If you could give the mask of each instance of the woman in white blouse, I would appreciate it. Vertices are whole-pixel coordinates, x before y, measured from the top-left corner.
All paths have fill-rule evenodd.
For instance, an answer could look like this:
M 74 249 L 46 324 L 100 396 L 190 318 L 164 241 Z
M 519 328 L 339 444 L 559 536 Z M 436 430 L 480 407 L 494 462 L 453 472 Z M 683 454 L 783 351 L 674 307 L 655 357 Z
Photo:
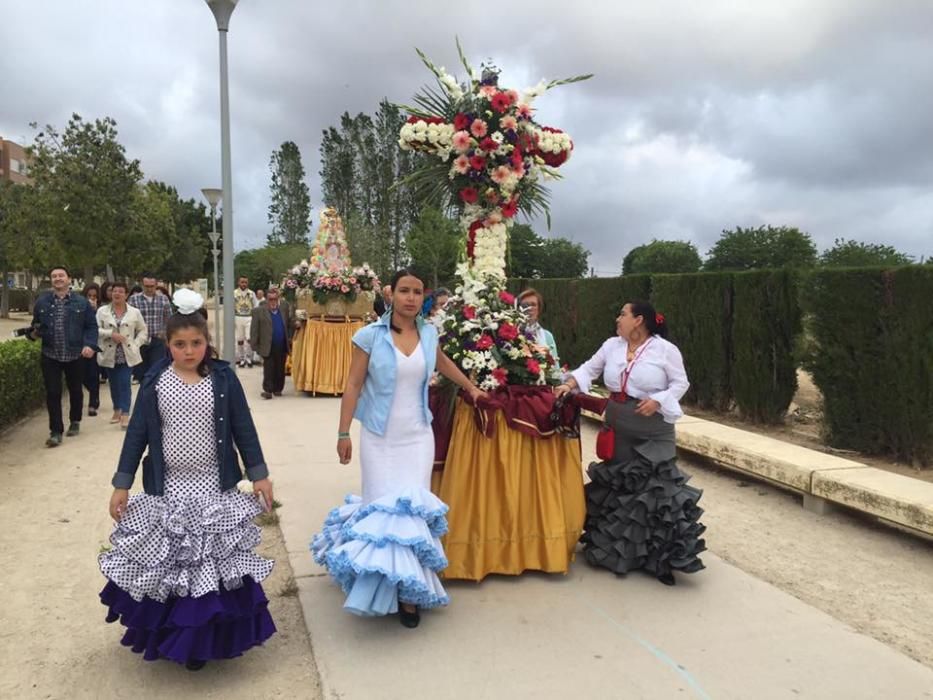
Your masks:
M 703 492 L 686 484 L 688 478 L 677 468 L 674 423 L 683 413 L 679 403 L 689 386 L 680 350 L 667 339 L 667 324 L 649 303 L 634 302 L 625 304 L 616 320 L 617 336 L 606 341 L 592 358 L 571 373 L 555 391 L 558 396 L 574 391 L 588 392 L 593 381 L 602 376 L 605 385 L 612 393 L 605 414 L 604 430 L 615 430 L 613 458 L 591 464 L 588 470 L 591 481 L 586 485 L 587 517 L 582 540 L 587 561 L 621 574 L 641 568 L 668 585 L 674 585 L 673 571 L 692 573 L 704 568 L 698 556 L 706 547 L 700 536 L 706 528 L 697 521 L 703 511 L 696 505 Z
M 110 286 L 111 303 L 100 307 L 97 312 L 97 319 L 99 330 L 99 343 L 101 350 L 98 360 L 99 366 L 108 368 L 109 385 L 114 411 L 111 423 L 120 423 L 122 429 L 128 429 L 132 396 L 131 389 L 131 369 L 142 362 L 141 347 L 147 343 L 149 338 L 146 324 L 140 311 L 127 303 L 127 283 L 117 281 Z

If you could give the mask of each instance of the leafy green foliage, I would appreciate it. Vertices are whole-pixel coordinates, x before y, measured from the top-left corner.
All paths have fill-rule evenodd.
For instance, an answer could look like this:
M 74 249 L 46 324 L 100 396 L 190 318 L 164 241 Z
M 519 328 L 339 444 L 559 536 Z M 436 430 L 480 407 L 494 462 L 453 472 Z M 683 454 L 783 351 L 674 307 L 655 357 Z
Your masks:
M 234 258 L 235 277 L 246 276 L 252 289 L 261 288 L 265 289 L 271 284 L 278 285 L 287 271 L 308 254 L 308 250 L 306 246 L 300 243 L 288 245 L 267 246 L 263 248 L 240 251 Z
M 623 261 L 622 274 L 693 273 L 699 271 L 702 265 L 702 261 L 696 248 L 692 243 L 681 241 L 668 241 L 655 239 L 651 243 L 635 247 L 626 255 Z
M 775 227 L 769 225 L 756 228 L 746 228 L 738 227 L 734 230 L 724 232 L 709 253 L 704 269 L 709 271 L 763 269 L 789 267 L 813 267 L 816 263 L 816 248 L 808 234 L 796 228 L 783 226 Z
M 271 245 L 301 243 L 307 245 L 310 224 L 311 208 L 309 189 L 304 180 L 305 172 L 298 147 L 293 141 L 285 141 L 272 155 L 270 160 L 271 180 L 270 190 L 271 202 L 268 211 L 268 220 L 273 229 L 268 235 L 267 242 Z
M 540 278 L 567 278 L 582 277 L 587 274 L 589 253 L 582 245 L 564 238 L 543 238 L 537 235 L 528 224 L 514 224 L 511 229 L 509 236 L 508 268 L 512 277 L 533 279 Z
M 27 415 L 32 410 L 42 405 L 45 397 L 40 366 L 41 344 L 22 339 L 0 342 L 0 395 L 3 399 L 0 403 L 0 431 Z
M 823 267 L 850 267 L 883 266 L 894 267 L 912 264 L 912 258 L 905 254 L 901 253 L 891 246 L 879 244 L 866 243 L 843 239 L 836 239 L 834 246 L 821 254 L 819 262 Z
M 428 207 L 423 209 L 419 218 L 406 236 L 406 247 L 411 260 L 411 265 L 415 271 L 422 275 L 429 287 L 436 288 L 442 284 L 448 284 L 453 279 L 462 243 L 462 235 L 456 222 L 449 219 L 438 209 Z

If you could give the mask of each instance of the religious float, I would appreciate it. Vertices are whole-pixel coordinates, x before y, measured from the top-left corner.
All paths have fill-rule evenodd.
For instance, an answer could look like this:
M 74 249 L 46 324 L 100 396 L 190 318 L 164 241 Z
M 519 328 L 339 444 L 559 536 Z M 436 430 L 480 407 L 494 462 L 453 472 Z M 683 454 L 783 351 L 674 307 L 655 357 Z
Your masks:
M 458 43 L 457 47 L 468 78 L 462 83 L 417 51 L 438 85 L 423 90 L 405 110 L 411 115 L 400 132 L 400 147 L 436 157 L 407 179 L 419 192 L 431 193 L 427 201 L 444 208 L 458 210 L 465 239 L 464 260 L 457 268 L 458 285 L 441 318 L 440 341 L 445 352 L 492 398 L 478 407 L 444 383 L 430 390 L 437 455 L 431 487 L 450 508 L 444 546 L 449 562 L 444 577 L 479 581 L 489 574 L 517 575 L 524 571 L 567 572 L 585 521 L 580 435 L 575 430 L 580 408 L 555 402 L 551 386 L 560 382 L 561 370 L 546 346 L 537 345 L 534 330 L 527 327 L 527 318 L 506 289 L 506 255 L 510 227 L 518 211 L 530 216 L 547 212 L 547 191 L 543 181 L 559 177 L 557 170 L 570 156 L 574 146 L 569 136 L 558 129 L 539 125 L 534 119 L 534 99 L 553 87 L 588 79 L 589 75 L 540 83 L 522 93 L 499 85 L 499 70 L 487 64 L 478 72 L 469 66 Z
M 353 268 L 341 218 L 334 208 L 328 207 L 321 213 L 319 229 L 307 260 L 303 260 L 288 272 L 282 284 L 287 298 L 293 299 L 301 326 L 296 333 L 292 348 L 290 371 L 296 389 L 314 394 L 342 394 L 346 384 L 352 351 L 351 339 L 354 333 L 374 318 L 373 305 L 381 282 L 368 264 Z

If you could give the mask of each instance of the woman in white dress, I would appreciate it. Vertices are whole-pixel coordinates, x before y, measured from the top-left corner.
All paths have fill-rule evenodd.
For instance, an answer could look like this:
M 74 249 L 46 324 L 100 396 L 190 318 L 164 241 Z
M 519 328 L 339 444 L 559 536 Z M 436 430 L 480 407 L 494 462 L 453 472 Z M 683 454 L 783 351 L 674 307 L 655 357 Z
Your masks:
M 484 395 L 439 348 L 437 328 L 424 322 L 421 313 L 424 297 L 424 282 L 410 270 L 401 270 L 391 279 L 392 305 L 380 320 L 358 331 L 353 338 L 354 346 L 348 380 L 342 400 L 337 447 L 340 462 L 348 465 L 353 455 L 349 429 L 354 416 L 361 422 L 360 456 L 362 471 L 362 498 L 348 495 L 345 505 L 330 512 L 322 531 L 314 537 L 311 547 L 316 562 L 325 566 L 347 595 L 344 608 L 363 617 L 399 613 L 401 624 L 412 629 L 420 622 L 419 609 L 445 605 L 450 601 L 436 573 L 448 566 L 439 537 L 447 532 L 446 505 L 429 490 L 434 456 L 434 444 L 427 388 L 435 368 L 477 399 Z

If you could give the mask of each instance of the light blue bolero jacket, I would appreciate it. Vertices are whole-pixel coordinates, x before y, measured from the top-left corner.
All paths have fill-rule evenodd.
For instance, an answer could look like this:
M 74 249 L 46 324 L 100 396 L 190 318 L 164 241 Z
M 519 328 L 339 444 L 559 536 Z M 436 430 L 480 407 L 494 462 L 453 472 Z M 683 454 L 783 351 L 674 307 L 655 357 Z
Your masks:
M 368 369 L 354 415 L 368 430 L 380 436 L 384 435 L 396 387 L 397 360 L 395 347 L 391 335 L 390 322 L 391 312 L 387 312 L 377 321 L 357 331 L 351 340 L 354 344 L 369 355 Z M 430 425 L 433 419 L 428 402 L 428 388 L 435 369 L 438 340 L 437 330 L 433 325 L 426 323 L 419 317 L 417 322 L 420 336 L 420 346 L 425 358 L 425 375 L 422 387 L 422 405 L 426 424 Z

